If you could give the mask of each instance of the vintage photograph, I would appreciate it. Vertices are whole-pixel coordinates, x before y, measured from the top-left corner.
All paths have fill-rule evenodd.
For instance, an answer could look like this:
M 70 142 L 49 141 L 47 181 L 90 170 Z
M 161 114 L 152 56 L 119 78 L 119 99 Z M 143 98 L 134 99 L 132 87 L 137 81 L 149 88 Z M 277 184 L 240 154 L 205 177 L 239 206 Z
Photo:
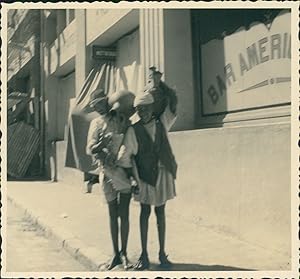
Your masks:
M 293 100 L 298 101 L 298 92 L 293 89 L 293 55 L 293 42 L 298 39 L 291 19 L 298 5 L 236 5 L 166 4 L 106 5 L 100 2 L 91 5 L 71 4 L 5 4 L 2 12 L 1 127 L 2 259 L 1 278 L 14 278 L 28 276 L 41 279 L 43 272 L 56 279 L 74 273 L 81 278 L 88 272 L 97 277 L 150 277 L 154 274 L 165 277 L 165 271 L 188 277 L 186 272 L 193 272 L 193 277 L 202 277 L 206 274 L 229 274 L 233 277 L 249 278 L 253 271 L 296 276 L 295 249 L 297 254 L 295 196 L 293 172 L 293 135 Z

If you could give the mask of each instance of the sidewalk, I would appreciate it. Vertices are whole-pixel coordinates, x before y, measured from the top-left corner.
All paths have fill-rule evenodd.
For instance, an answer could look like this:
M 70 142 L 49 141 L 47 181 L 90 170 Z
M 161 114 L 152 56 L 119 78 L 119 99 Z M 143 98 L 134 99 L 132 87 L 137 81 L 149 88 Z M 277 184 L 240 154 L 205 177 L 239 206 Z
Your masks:
M 56 239 L 76 258 L 91 270 L 102 270 L 105 263 L 110 259 L 112 251 L 109 229 L 107 206 L 98 184 L 93 190 L 93 194 L 84 194 L 79 185 L 69 185 L 61 183 L 41 182 L 8 182 L 7 187 L 8 200 L 26 211 L 28 215 L 44 229 L 48 235 Z M 250 244 L 187 221 L 171 213 L 176 209 L 184 207 L 176 203 L 176 199 L 167 203 L 167 238 L 166 249 L 170 259 L 174 264 L 171 270 L 200 271 L 249 270 L 288 270 L 290 266 L 290 260 L 288 256 L 279 254 Z M 128 247 L 128 256 L 131 261 L 136 261 L 140 252 L 139 221 L 139 204 L 132 200 L 130 211 L 130 231 Z M 150 270 L 159 270 L 158 261 L 158 244 L 154 210 L 152 210 L 149 226 L 148 245 L 151 264 Z

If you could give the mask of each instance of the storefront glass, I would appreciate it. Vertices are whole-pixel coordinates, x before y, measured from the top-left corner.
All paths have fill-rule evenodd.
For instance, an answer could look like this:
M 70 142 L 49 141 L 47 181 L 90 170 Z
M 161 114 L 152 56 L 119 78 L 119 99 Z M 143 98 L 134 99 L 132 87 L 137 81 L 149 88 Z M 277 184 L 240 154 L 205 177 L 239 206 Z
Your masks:
M 227 114 L 268 108 L 278 106 L 286 106 L 290 104 L 291 86 L 291 19 L 289 10 L 225 10 L 192 10 L 193 21 L 194 53 L 197 63 L 196 68 L 197 91 L 199 103 L 199 116 L 203 119 L 216 116 L 216 121 L 224 122 Z

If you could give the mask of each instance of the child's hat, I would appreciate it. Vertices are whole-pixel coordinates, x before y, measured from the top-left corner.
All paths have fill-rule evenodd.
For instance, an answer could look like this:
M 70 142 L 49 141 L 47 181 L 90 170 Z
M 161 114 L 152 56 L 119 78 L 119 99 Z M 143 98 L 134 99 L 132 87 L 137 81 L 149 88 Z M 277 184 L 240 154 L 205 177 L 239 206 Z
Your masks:
M 134 95 L 132 92 L 125 90 L 121 90 L 121 91 L 113 93 L 108 99 L 108 102 L 111 107 L 111 111 L 118 111 L 130 116 L 134 113 L 133 104 L 134 99 Z

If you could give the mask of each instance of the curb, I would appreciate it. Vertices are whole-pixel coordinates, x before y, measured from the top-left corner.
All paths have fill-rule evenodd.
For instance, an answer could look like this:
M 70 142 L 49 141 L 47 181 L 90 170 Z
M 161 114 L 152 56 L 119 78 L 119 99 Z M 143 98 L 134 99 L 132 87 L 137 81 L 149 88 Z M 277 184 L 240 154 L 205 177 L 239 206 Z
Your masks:
M 7 201 L 24 212 L 25 215 L 31 223 L 44 233 L 45 237 L 53 241 L 63 248 L 66 251 L 76 260 L 91 271 L 101 271 L 101 267 L 106 264 L 107 256 L 102 254 L 98 250 L 93 247 L 86 246 L 83 242 L 73 236 L 68 232 L 63 232 L 60 234 L 56 232 L 43 220 L 42 220 L 41 216 L 37 216 L 24 207 L 18 203 L 11 197 L 7 196 Z

